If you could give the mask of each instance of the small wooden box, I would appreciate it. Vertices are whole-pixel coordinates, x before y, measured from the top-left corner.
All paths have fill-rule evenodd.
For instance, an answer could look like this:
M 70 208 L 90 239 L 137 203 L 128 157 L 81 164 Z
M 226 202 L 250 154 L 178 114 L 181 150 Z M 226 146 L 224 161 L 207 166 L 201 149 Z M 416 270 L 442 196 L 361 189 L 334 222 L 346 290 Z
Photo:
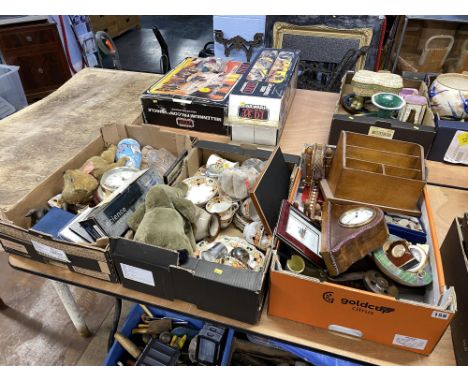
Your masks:
M 339 140 L 328 178 L 321 181 L 321 188 L 325 198 L 346 203 L 361 203 L 370 204 L 388 211 L 418 216 L 421 214 L 418 203 L 426 182 L 426 178 L 424 162 L 424 151 L 421 145 L 402 141 L 393 140 L 342 131 Z

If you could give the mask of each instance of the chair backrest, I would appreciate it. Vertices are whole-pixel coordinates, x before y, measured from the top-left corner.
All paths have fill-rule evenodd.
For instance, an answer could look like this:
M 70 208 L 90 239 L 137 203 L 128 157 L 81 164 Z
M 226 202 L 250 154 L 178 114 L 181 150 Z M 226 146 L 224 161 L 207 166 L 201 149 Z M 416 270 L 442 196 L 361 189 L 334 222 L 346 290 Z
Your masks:
M 431 37 L 427 40 L 418 63 L 419 68 L 418 68 L 420 72 L 436 72 L 440 71 L 448 56 L 453 46 L 455 40 L 453 36 L 447 35 L 437 35 Z
M 456 72 L 460 72 L 468 70 L 468 39 L 466 39 L 461 48 L 459 58 L 456 65 Z

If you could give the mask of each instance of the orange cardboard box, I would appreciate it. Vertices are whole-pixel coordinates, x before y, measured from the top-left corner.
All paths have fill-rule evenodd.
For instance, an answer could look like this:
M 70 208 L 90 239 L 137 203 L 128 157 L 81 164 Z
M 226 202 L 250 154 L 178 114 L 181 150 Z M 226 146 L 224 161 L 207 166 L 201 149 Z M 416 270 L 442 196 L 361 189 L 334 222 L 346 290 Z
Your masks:
M 364 339 L 369 340 L 426 355 L 430 354 L 446 330 L 456 311 L 456 299 L 454 289 L 445 285 L 441 258 L 427 193 L 425 189 L 422 207 L 422 221 L 426 229 L 430 246 L 430 260 L 433 273 L 433 283 L 426 288 L 426 292 L 421 301 L 408 300 L 403 297 L 399 299 L 328 282 L 282 270 L 278 255 L 274 254 L 271 265 L 268 314 L 288 319 Z

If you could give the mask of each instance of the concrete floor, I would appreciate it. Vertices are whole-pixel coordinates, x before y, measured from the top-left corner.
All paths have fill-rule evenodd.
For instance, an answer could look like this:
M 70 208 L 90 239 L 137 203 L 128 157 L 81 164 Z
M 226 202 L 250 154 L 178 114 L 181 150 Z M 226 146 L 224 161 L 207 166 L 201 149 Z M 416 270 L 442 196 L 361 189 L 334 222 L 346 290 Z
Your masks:
M 180 61 L 189 56 L 197 56 L 207 42 L 213 41 L 213 27 L 212 16 L 141 16 L 141 29 L 134 29 L 116 38 L 115 41 L 119 52 L 122 68 L 126 70 L 156 73 L 161 73 L 160 61 L 161 53 L 160 47 L 155 37 L 151 28 L 157 26 L 164 38 L 169 48 L 169 55 L 172 68 L 176 66 Z M 112 67 L 112 62 L 107 59 L 103 62 L 106 67 Z
M 77 363 L 91 342 L 92 338 L 84 338 L 78 335 L 57 295 L 51 282 L 42 278 L 13 270 L 8 264 L 8 257 L 0 252 L 0 286 L 1 296 L 7 306 L 0 311 L 0 365 L 73 365 Z M 112 308 L 113 300 L 109 297 L 79 288 L 72 288 L 72 291 L 90 330 L 94 333 L 98 332 Z
M 89 338 L 84 338 L 78 335 L 59 299 L 52 284 L 47 280 L 36 276 L 13 270 L 8 264 L 8 258 L 0 249 L 0 296 L 8 307 L 0 310 L 0 365 L 101 365 L 107 353 L 107 337 L 112 323 L 113 299 L 104 295 L 78 288 L 72 287 L 72 292 L 93 335 Z M 124 69 L 136 71 L 160 72 L 159 64 L 160 50 L 150 26 L 157 25 L 169 46 L 172 67 L 187 56 L 197 56 L 207 41 L 212 41 L 212 16 L 142 16 L 141 20 L 142 28 L 130 31 L 115 40 L 121 56 L 121 61 Z M 132 304 L 124 303 L 121 322 L 123 322 Z M 106 67 L 112 67 L 112 63 L 108 61 Z

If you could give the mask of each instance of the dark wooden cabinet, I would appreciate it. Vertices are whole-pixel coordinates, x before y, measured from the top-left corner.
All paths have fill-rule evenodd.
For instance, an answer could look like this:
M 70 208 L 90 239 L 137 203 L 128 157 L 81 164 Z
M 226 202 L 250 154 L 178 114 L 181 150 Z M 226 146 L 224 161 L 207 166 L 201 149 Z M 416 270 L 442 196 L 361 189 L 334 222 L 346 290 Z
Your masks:
M 70 78 L 71 74 L 68 65 L 57 28 L 56 24 L 46 23 L 43 22 L 24 25 L 20 24 L 0 27 L 0 51 L 3 57 L 4 62 L 9 65 L 16 65 L 20 67 L 19 73 L 29 104 L 46 96 L 55 90 Z

